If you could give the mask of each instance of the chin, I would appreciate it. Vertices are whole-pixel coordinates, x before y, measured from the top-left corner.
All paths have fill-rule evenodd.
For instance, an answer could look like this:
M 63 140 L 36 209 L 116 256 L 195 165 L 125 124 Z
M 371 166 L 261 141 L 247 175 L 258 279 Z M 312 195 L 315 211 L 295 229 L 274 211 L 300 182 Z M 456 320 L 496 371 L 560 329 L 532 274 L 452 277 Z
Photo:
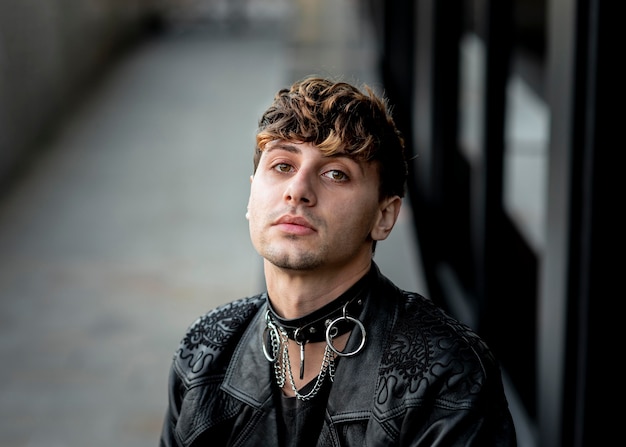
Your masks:
M 292 256 L 288 255 L 280 256 L 266 257 L 267 260 L 278 268 L 296 271 L 302 271 L 315 269 L 322 264 L 318 257 L 307 255 Z

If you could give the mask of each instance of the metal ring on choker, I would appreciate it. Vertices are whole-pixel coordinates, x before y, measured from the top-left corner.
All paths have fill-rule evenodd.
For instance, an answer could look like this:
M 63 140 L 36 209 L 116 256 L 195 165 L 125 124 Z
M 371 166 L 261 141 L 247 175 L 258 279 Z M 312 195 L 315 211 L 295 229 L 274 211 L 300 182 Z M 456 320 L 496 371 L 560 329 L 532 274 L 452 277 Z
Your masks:
M 274 362 L 278 360 L 278 345 L 280 342 L 280 337 L 278 329 L 271 321 L 269 317 L 269 313 L 266 313 L 266 326 L 263 331 L 262 340 L 262 347 L 265 358 L 270 362 Z M 266 346 L 268 337 L 269 332 L 269 339 L 271 343 L 274 356 L 272 357 L 268 352 Z
M 363 349 L 366 339 L 366 333 L 364 325 L 357 319 L 347 315 L 344 312 L 344 315 L 339 317 L 334 320 L 327 326 L 326 333 L 326 341 L 328 346 L 333 352 L 339 356 L 346 357 L 354 356 Z M 332 330 L 339 321 L 344 319 L 352 322 L 359 326 L 362 336 L 361 342 L 358 348 L 351 352 L 343 352 L 336 349 L 332 343 L 333 335 L 331 334 Z

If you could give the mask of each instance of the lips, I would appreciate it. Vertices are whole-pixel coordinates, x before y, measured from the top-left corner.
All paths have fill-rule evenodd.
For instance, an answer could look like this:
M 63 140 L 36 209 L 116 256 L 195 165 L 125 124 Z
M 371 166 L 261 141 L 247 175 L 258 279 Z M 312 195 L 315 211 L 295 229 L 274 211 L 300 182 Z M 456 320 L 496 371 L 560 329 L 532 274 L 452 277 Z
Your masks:
M 308 220 L 302 217 L 296 216 L 286 215 L 278 219 L 274 224 L 274 226 L 284 233 L 297 236 L 305 236 L 310 235 L 316 232 L 315 228 L 310 224 Z
M 313 229 L 313 226 L 304 218 L 296 216 L 284 216 L 279 219 L 276 222 L 277 225 L 285 224 L 290 225 L 295 225 Z

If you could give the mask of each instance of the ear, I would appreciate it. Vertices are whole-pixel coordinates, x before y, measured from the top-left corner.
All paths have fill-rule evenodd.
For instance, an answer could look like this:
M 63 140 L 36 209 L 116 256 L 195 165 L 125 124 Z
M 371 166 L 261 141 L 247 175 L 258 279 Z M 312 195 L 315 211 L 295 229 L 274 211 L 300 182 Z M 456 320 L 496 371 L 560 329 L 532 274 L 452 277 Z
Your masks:
M 250 216 L 249 212 L 250 202 L 250 197 L 249 195 L 245 217 L 248 221 Z M 252 174 L 249 178 L 250 183 L 251 185 L 254 177 Z
M 393 196 L 384 199 L 380 204 L 377 217 L 371 232 L 372 239 L 376 241 L 386 239 L 389 235 L 398 217 L 402 203 L 402 199 L 398 196 Z

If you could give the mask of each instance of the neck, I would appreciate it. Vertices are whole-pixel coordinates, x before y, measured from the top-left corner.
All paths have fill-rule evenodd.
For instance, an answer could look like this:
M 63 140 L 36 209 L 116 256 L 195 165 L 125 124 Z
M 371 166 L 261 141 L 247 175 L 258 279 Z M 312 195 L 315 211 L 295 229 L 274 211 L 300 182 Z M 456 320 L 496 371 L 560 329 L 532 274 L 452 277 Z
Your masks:
M 312 313 L 328 304 L 344 293 L 369 271 L 371 267 L 371 260 L 367 264 L 352 266 L 348 269 L 321 271 L 297 271 L 279 268 L 265 260 L 265 277 L 268 294 L 271 298 L 271 303 L 277 315 L 286 319 L 296 319 Z

